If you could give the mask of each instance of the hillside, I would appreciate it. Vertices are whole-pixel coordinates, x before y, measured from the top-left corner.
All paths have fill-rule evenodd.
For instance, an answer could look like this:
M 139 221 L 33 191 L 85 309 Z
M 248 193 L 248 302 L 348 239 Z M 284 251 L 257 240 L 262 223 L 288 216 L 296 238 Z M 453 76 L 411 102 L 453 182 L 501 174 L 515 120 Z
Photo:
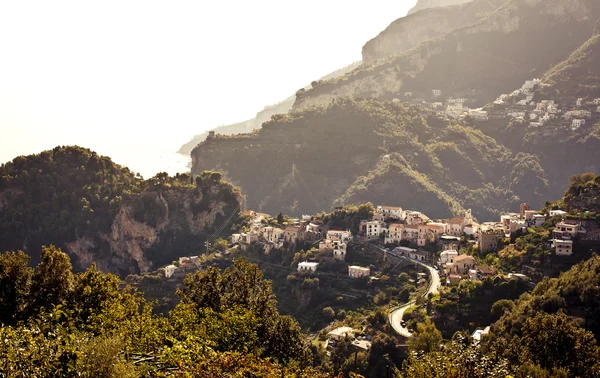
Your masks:
M 230 214 L 238 209 L 239 192 L 231 185 L 222 181 L 219 173 L 201 173 L 193 185 L 188 175 L 171 176 L 160 174 L 148 180 L 139 179 L 128 169 L 113 163 L 110 159 L 80 147 L 57 147 L 39 154 L 18 158 L 0 167 L 0 241 L 0 250 L 23 250 L 31 254 L 35 263 L 40 259 L 36 253 L 44 245 L 53 244 L 65 250 L 72 258 L 77 269 L 85 269 L 94 262 L 103 270 L 123 275 L 147 271 L 165 264 L 183 255 L 199 254 L 208 235 L 216 230 Z
M 523 200 L 540 204 L 547 187 L 543 171 L 533 155 L 515 154 L 484 134 L 472 128 L 448 122 L 420 106 L 371 100 L 339 99 L 325 106 L 275 117 L 256 133 L 230 137 L 217 135 L 201 144 L 192 152 L 193 175 L 207 169 L 222 171 L 227 179 L 240 186 L 248 198 L 248 206 L 257 210 L 295 214 L 328 210 L 333 206 L 374 200 L 408 207 L 420 202 L 420 209 L 435 217 L 449 216 L 471 207 L 477 216 L 488 217 Z M 522 183 L 521 177 L 529 177 Z
M 410 9 L 408 13 L 409 15 L 422 10 L 431 8 L 440 7 L 444 7 L 454 5 L 458 5 L 470 2 L 471 0 L 418 0 L 414 7 Z
M 311 89 L 299 94 L 293 109 L 305 109 L 315 105 L 324 104 L 335 98 L 351 96 L 381 99 L 404 98 L 405 92 L 411 92 L 415 98 L 433 99 L 432 89 L 440 90 L 443 97 L 461 96 L 466 98 L 470 107 L 478 107 L 490 102 L 503 93 L 508 93 L 521 86 L 524 81 L 543 74 L 548 68 L 558 63 L 589 39 L 600 16 L 600 3 L 594 0 L 574 0 L 567 2 L 560 0 L 509 0 L 504 5 L 472 25 L 456 29 L 436 39 L 430 40 L 408 51 L 370 65 L 364 65 L 342 77 L 318 84 Z
M 476 0 L 462 5 L 447 7 L 436 7 L 423 10 L 416 13 L 413 12 L 393 22 L 377 36 L 369 41 L 363 46 L 362 53 L 363 63 L 372 64 L 377 60 L 408 51 L 426 41 L 440 37 L 453 30 L 473 24 L 505 3 L 505 0 Z M 454 1 L 457 5 L 463 1 Z
M 206 139 L 210 131 L 224 135 L 231 135 L 244 133 L 248 133 L 260 128 L 263 123 L 271 119 L 272 116 L 278 114 L 285 114 L 291 110 L 296 99 L 295 94 L 278 103 L 265 107 L 262 111 L 258 112 L 255 118 L 234 124 L 220 126 L 195 136 L 188 142 L 179 149 L 178 153 L 185 155 L 189 155 L 194 147 Z M 324 76 L 320 80 L 330 80 L 347 73 L 359 66 L 362 62 L 355 62 L 351 64 Z
M 592 100 L 596 98 L 600 98 L 600 72 L 598 68 L 600 63 L 600 33 L 590 39 L 574 52 L 564 61 L 557 65 L 547 72 L 542 78 L 544 85 L 541 95 L 547 97 L 559 97 L 563 103 L 574 103 L 577 98 L 582 98 L 585 100 Z

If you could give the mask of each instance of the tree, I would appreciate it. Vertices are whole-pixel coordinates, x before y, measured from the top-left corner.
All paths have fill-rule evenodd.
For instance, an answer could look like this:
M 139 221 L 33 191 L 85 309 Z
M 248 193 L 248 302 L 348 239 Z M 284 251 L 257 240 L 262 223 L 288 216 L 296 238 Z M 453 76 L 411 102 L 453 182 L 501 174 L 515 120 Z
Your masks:
M 29 256 L 21 251 L 16 252 L 8 252 L 0 254 L 0 324 L 13 324 L 20 319 L 27 305 L 29 292 L 33 270 L 28 266 Z
M 496 301 L 493 305 L 492 304 L 491 313 L 493 320 L 494 321 L 498 320 L 504 313 L 512 311 L 515 306 L 514 302 L 510 300 L 504 299 Z
M 283 225 L 284 221 L 284 217 L 282 213 L 280 212 L 277 216 L 277 222 L 279 225 Z
M 425 318 L 424 322 L 418 323 L 412 337 L 408 341 L 409 349 L 414 352 L 421 351 L 427 353 L 437 351 L 440 349 L 443 339 L 440 332 L 430 318 Z
M 323 316 L 324 317 L 326 321 L 330 321 L 334 319 L 335 317 L 335 312 L 332 307 L 325 307 L 322 312 Z
M 73 286 L 73 280 L 72 267 L 69 256 L 52 245 L 49 247 L 42 247 L 42 261 L 35 269 L 32 278 L 30 306 L 30 311 L 35 313 L 44 309 L 49 310 L 55 305 L 63 304 L 68 298 Z

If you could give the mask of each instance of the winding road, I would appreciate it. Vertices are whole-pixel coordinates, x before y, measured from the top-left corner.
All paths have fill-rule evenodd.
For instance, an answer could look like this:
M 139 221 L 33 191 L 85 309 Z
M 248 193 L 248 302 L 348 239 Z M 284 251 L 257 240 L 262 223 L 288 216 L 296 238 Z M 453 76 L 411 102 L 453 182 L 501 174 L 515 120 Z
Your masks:
M 408 331 L 408 329 L 402 326 L 401 322 L 402 323 L 404 312 L 413 305 L 415 304 L 415 300 L 405 304 L 390 311 L 389 315 L 389 321 L 393 329 L 400 335 L 407 338 L 411 337 L 412 333 Z M 430 293 L 437 294 L 441 285 L 440 279 L 438 271 L 434 268 L 428 265 L 418 261 L 410 259 L 406 260 L 421 265 L 429 270 L 431 279 L 429 287 L 425 294 L 422 296 L 428 296 Z

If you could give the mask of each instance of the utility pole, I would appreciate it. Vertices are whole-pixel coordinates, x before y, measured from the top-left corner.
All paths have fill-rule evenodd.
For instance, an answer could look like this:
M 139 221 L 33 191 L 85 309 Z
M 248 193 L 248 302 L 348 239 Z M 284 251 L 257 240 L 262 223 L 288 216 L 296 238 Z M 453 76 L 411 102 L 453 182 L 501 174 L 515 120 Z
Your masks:
M 210 244 L 209 239 L 207 239 L 205 243 L 206 249 L 206 254 L 209 254 L 209 247 L 211 246 L 211 242 Z

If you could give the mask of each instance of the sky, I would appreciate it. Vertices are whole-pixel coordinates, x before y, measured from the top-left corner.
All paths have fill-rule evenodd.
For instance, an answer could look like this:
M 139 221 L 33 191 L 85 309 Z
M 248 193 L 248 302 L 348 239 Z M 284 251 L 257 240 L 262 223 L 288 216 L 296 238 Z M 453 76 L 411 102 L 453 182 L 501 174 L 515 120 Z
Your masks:
M 417 0 L 306 0 L 301 2 L 284 0 L 158 1 L 147 0 L 91 1 L 20 1 L 0 1 L 0 164 L 17 156 L 35 153 L 61 145 L 78 145 L 108 156 L 147 178 L 161 171 L 172 173 L 185 170 L 188 159 L 175 153 L 192 136 L 217 126 L 250 119 L 265 106 L 281 101 L 312 81 L 360 59 L 362 46 L 396 19 L 405 15 Z

